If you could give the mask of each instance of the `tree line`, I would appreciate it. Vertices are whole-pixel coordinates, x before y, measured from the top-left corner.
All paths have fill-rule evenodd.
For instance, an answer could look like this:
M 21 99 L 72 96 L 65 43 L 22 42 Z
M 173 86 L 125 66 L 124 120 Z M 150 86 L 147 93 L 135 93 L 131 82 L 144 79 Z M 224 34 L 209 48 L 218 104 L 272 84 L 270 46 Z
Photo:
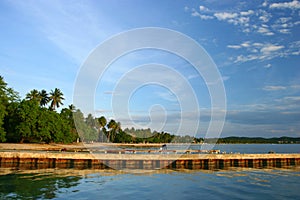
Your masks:
M 21 99 L 18 93 L 7 85 L 2 76 L 0 76 L 0 142 L 35 143 L 71 143 L 79 140 L 86 142 L 96 141 L 101 142 L 130 143 L 168 143 L 178 137 L 165 132 L 153 132 L 149 129 L 142 130 L 128 129 L 122 130 L 121 123 L 112 119 L 108 120 L 103 116 L 97 118 L 90 114 L 85 117 L 83 113 L 73 105 L 63 108 L 59 113 L 57 110 L 63 103 L 64 98 L 61 90 L 56 88 L 48 93 L 45 89 L 40 91 L 36 89 L 29 91 L 24 99 Z
M 121 128 L 121 123 L 113 119 L 107 120 L 104 115 L 98 118 L 89 113 L 86 118 L 83 113 L 73 105 L 62 108 L 59 113 L 56 109 L 63 105 L 64 96 L 61 90 L 56 88 L 48 93 L 45 89 L 40 91 L 34 89 L 29 92 L 24 99 L 20 98 L 18 93 L 8 86 L 1 75 L 0 77 L 0 142 L 31 143 L 71 143 L 80 140 L 84 142 L 89 142 L 93 141 L 98 142 L 129 143 L 213 143 L 300 143 L 300 138 L 283 137 L 279 138 L 260 138 L 238 137 L 216 138 L 197 138 L 189 135 L 179 136 L 164 132 L 151 131 L 150 129 Z
M 249 144 L 253 143 L 258 144 L 287 144 L 300 143 L 300 138 L 298 137 L 285 137 L 287 136 L 279 137 L 268 138 L 258 137 L 234 137 L 233 136 L 229 137 L 221 138 L 217 139 L 217 143 L 222 144 Z M 205 139 L 205 142 L 209 143 L 215 139 L 211 138 L 209 139 Z

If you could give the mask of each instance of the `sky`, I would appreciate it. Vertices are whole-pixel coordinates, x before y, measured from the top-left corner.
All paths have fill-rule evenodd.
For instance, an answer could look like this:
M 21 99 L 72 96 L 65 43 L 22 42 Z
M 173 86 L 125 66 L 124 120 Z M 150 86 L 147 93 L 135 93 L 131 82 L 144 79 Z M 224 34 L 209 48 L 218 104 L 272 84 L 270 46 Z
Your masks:
M 199 73 L 196 67 L 184 58 L 166 50 L 146 48 L 129 52 L 112 61 L 101 76 L 97 76 L 97 85 L 92 87 L 92 114 L 98 117 L 102 115 L 120 121 L 123 128 L 129 127 L 146 128 L 178 134 L 185 134 L 208 137 L 213 136 L 223 137 L 232 136 L 265 137 L 276 137 L 285 136 L 300 137 L 300 1 L 296 0 L 271 1 L 259 0 L 250 1 L 214 0 L 192 1 L 181 0 L 149 1 L 143 0 L 121 1 L 114 0 L 56 1 L 41 1 L 1 0 L 0 5 L 0 71 L 8 85 L 18 91 L 23 99 L 31 89 L 50 91 L 55 88 L 60 88 L 65 96 L 64 106 L 74 103 L 79 94 L 75 94 L 77 81 L 81 74 L 87 60 L 103 43 L 127 31 L 153 27 L 165 29 L 187 36 L 204 49 L 199 54 L 199 60 L 207 58 L 211 59 L 208 72 L 217 71 L 218 77 L 211 81 L 207 81 L 205 73 Z M 137 34 L 134 38 L 138 42 L 148 37 L 148 35 Z M 224 88 L 225 100 L 222 91 L 213 91 L 214 84 Z M 122 48 L 123 42 L 110 47 L 112 51 Z M 214 107 L 214 101 L 224 103 L 226 107 Z M 89 78 L 85 77 L 86 87 L 88 87 Z M 216 118 L 212 117 L 215 110 Z M 110 53 L 108 49 L 104 56 Z M 226 119 L 221 118 L 226 113 Z M 98 64 L 102 61 L 95 59 Z M 184 45 L 178 42 L 177 46 Z M 213 126 L 208 125 L 213 122 Z

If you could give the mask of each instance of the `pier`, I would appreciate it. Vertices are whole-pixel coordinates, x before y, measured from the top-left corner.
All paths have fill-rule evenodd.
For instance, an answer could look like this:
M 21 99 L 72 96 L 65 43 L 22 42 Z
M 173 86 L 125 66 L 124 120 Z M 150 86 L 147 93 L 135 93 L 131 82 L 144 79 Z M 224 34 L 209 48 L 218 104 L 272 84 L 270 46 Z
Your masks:
M 259 168 L 280 168 L 300 165 L 300 154 L 226 154 L 219 154 L 183 153 L 180 154 L 164 152 L 148 154 L 129 153 L 124 152 L 114 153 L 110 152 L 102 153 L 76 152 L 58 152 L 36 151 L 2 151 L 0 154 L 0 168 L 7 168 L 30 169 L 57 168 L 95 169 L 178 169 L 228 169 L 232 167 Z

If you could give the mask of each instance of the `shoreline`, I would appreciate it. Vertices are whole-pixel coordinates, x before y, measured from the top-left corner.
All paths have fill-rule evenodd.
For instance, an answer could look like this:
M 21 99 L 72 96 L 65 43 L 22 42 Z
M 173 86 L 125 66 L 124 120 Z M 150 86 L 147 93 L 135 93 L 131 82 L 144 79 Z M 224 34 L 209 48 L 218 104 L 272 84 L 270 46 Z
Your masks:
M 49 151 L 59 151 L 63 149 L 72 151 L 93 149 L 94 148 L 101 147 L 105 148 L 106 147 L 118 147 L 123 148 L 127 147 L 130 148 L 155 147 L 159 149 L 164 144 L 165 144 L 169 146 L 175 145 L 173 146 L 180 145 L 216 145 L 216 144 L 209 144 L 210 143 L 205 144 L 183 143 L 133 143 L 135 144 L 129 143 L 101 143 L 97 142 L 93 143 L 85 143 L 79 142 L 81 143 L 64 144 L 52 143 L 48 144 L 30 143 L 0 143 L 0 149 L 1 151 L 6 150 L 28 150 Z M 261 144 L 259 143 L 251 143 L 243 144 L 245 143 L 231 144 L 227 144 L 223 143 L 221 144 L 217 144 L 217 145 L 245 145 L 254 144 L 259 145 Z M 279 145 L 285 145 L 287 144 L 276 144 L 268 143 L 266 144 Z M 293 143 L 297 145 L 299 143 Z M 287 145 L 292 145 L 293 144 L 289 144 Z

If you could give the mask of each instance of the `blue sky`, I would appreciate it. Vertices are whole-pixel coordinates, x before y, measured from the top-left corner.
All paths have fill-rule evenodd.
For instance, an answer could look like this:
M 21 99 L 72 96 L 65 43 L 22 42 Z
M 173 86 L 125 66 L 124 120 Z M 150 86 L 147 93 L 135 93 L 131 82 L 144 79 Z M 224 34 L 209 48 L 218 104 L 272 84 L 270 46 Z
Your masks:
M 10 1 L 2 0 L 0 4 L 0 64 L 1 74 L 9 85 L 19 92 L 22 97 L 32 89 L 45 89 L 49 91 L 56 87 L 62 90 L 66 98 L 65 105 L 73 103 L 74 85 L 83 63 L 97 46 L 115 34 L 136 28 L 151 27 L 159 27 L 178 31 L 190 37 L 202 46 L 217 66 L 225 88 L 227 100 L 226 120 L 221 136 L 252 136 L 275 137 L 286 135 L 300 137 L 300 129 L 300 1 L 293 0 L 273 1 L 214 1 L 186 1 L 182 0 L 150 1 L 45 1 Z M 211 101 L 207 83 L 187 61 L 171 53 L 152 49 L 145 49 L 126 54 L 111 64 L 101 79 L 95 91 L 94 115 L 104 115 L 108 118 L 113 117 L 120 121 L 123 127 L 131 127 L 134 121 L 136 127 L 144 127 L 176 133 L 181 116 L 185 118 L 185 123 L 181 127 L 184 134 L 195 135 L 190 126 L 200 120 L 199 137 L 206 134 L 211 115 Z M 112 100 L 122 78 L 128 78 L 127 82 L 137 78 L 144 79 L 152 76 L 169 82 L 173 85 L 153 84 L 141 85 L 127 101 L 131 119 L 126 115 L 116 115 L 113 111 Z M 200 119 L 197 117 L 199 113 L 192 112 L 194 104 L 182 112 L 180 105 L 188 102 L 190 97 L 183 82 L 172 79 L 179 74 L 191 85 L 198 101 Z M 158 72 L 155 67 L 137 68 L 150 63 L 155 63 L 170 67 Z M 167 69 L 174 69 L 178 74 L 174 75 Z M 122 84 L 122 91 L 128 89 L 126 84 Z M 172 91 L 170 87 L 180 87 Z

